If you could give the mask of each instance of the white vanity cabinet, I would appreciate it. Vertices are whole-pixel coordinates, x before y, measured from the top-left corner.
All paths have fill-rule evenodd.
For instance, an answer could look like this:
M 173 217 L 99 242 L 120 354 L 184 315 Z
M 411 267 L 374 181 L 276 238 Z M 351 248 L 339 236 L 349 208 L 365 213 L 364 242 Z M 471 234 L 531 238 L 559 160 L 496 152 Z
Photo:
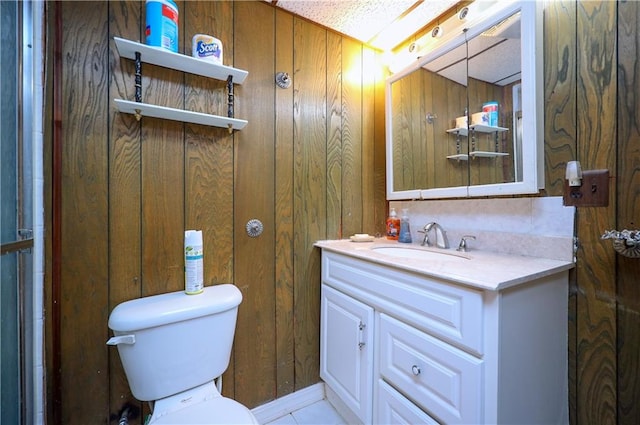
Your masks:
M 496 290 L 462 284 L 453 275 L 450 280 L 348 255 L 323 248 L 322 258 L 321 377 L 350 411 L 348 417 L 356 416 L 363 424 L 422 423 L 506 424 L 525 423 L 568 423 L 567 370 L 567 270 L 538 274 L 531 279 Z

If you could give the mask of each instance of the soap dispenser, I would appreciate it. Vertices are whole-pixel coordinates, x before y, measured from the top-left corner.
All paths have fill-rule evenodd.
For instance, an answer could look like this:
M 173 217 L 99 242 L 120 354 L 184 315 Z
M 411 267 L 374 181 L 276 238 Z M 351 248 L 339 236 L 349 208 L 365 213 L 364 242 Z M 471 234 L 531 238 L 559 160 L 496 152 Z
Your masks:
M 400 222 L 400 231 L 398 241 L 402 243 L 412 243 L 412 238 L 410 229 L 410 225 L 408 213 L 408 209 L 403 209 L 402 216 Z
M 387 239 L 394 240 L 398 240 L 399 235 L 400 221 L 397 216 L 395 208 L 391 208 L 390 211 L 389 216 L 387 219 L 386 223 Z

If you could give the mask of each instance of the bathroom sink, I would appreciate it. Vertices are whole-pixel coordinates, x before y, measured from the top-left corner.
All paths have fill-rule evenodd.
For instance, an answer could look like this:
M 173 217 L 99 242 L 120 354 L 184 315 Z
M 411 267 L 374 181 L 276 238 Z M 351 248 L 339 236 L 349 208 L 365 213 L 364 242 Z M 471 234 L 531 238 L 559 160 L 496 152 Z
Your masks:
M 370 248 L 378 253 L 401 258 L 425 260 L 450 261 L 467 261 L 470 259 L 463 254 L 451 251 L 440 251 L 421 249 L 417 247 L 381 246 L 377 246 Z

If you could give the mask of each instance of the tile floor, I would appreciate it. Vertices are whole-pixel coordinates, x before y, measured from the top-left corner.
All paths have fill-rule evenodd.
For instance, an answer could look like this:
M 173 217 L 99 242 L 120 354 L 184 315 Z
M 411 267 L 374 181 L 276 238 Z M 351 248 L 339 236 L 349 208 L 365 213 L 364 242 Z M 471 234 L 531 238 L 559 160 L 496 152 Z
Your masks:
M 264 425 L 347 425 L 345 420 L 340 416 L 327 400 L 322 400 L 303 408 L 293 412 Z

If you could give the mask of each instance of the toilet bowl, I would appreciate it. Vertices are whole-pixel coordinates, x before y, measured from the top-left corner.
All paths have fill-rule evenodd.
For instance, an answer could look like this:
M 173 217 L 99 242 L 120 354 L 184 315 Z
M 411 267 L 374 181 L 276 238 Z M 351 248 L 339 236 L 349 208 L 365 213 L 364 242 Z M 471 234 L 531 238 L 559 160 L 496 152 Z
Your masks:
M 243 298 L 238 288 L 230 283 L 206 287 L 203 293 L 196 295 L 187 295 L 182 291 L 141 298 L 125 302 L 115 307 L 109 318 L 109 327 L 115 334 L 106 344 L 116 345 L 133 395 L 137 400 L 153 402 L 153 409 L 149 424 L 259 424 L 250 410 L 238 402 L 222 396 L 216 381 L 228 367 L 235 329 L 238 307 Z
M 154 407 L 152 416 L 147 425 L 206 424 L 258 424 L 257 420 L 248 408 L 232 399 L 221 396 L 215 384 L 211 382 L 191 390 L 156 401 Z

